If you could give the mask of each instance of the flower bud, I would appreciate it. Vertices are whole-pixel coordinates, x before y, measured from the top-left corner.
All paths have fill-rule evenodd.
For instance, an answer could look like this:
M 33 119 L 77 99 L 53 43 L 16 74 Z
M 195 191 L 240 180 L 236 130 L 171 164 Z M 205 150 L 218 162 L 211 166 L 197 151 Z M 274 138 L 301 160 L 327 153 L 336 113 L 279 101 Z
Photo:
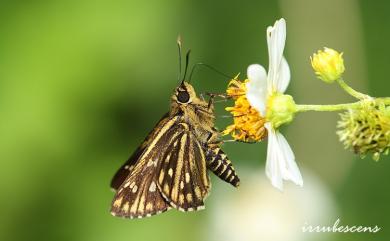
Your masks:
M 327 83 L 332 83 L 336 80 L 340 78 L 343 73 L 345 69 L 344 65 L 344 61 L 342 57 L 343 53 L 339 53 L 332 49 L 324 47 L 324 51 L 320 50 L 310 58 L 311 60 L 311 64 L 318 78 L 322 80 Z
M 284 95 L 279 93 L 275 93 L 274 95 L 270 96 L 267 102 L 268 102 L 266 114 L 266 117 L 267 121 L 271 122 L 273 127 L 275 128 L 275 129 L 284 124 L 290 123 L 293 119 L 297 110 L 297 108 L 292 96 L 288 95 Z
M 372 154 L 375 161 L 379 160 L 381 154 L 388 155 L 390 148 L 390 114 L 389 107 L 379 106 L 374 106 L 370 105 L 358 110 L 350 110 L 342 114 L 341 115 L 341 120 L 337 123 L 340 130 L 336 133 L 339 135 L 340 141 L 344 143 L 345 148 L 349 148 L 362 157 L 366 156 L 368 154 Z

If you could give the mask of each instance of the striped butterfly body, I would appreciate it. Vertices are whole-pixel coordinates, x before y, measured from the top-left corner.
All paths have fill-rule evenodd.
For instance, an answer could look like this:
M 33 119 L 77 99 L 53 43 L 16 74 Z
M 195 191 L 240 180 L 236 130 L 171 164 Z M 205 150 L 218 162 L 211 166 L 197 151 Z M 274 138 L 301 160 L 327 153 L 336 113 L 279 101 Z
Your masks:
M 111 186 L 116 192 L 111 208 L 112 215 L 129 218 L 142 218 L 163 212 L 173 208 L 183 211 L 191 211 L 204 209 L 204 201 L 211 188 L 207 168 L 223 180 L 237 187 L 240 181 L 230 161 L 220 148 L 219 133 L 214 127 L 214 113 L 213 105 L 198 98 L 192 86 L 188 83 L 183 81 L 180 86 L 176 88 L 171 100 L 171 109 L 159 122 L 129 159 L 117 172 L 111 182 Z

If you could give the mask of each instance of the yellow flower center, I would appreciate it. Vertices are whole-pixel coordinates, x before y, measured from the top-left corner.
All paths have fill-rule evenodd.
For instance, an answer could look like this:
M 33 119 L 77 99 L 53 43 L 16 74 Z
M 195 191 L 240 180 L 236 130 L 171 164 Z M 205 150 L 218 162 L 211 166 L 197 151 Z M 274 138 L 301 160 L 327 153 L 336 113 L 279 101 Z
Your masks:
M 260 141 L 265 138 L 267 134 L 266 129 L 264 126 L 265 122 L 265 118 L 260 115 L 260 113 L 251 106 L 246 97 L 246 84 L 249 80 L 245 80 L 244 82 L 237 80 L 238 76 L 229 82 L 228 86 L 227 91 L 228 96 L 232 97 L 235 102 L 233 107 L 227 107 L 226 110 L 230 112 L 233 116 L 233 121 L 234 123 L 230 125 L 223 131 L 223 135 L 231 134 L 234 139 L 240 141 L 249 142 Z

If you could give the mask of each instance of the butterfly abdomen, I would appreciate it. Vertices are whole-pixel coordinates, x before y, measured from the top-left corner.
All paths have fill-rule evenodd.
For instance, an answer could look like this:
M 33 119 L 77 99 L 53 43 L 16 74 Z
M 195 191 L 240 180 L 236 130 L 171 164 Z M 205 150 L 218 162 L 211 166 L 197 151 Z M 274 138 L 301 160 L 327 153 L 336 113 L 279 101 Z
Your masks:
M 206 158 L 207 168 L 213 172 L 213 173 L 226 182 L 227 182 L 236 187 L 238 187 L 240 181 L 231 162 L 228 158 L 226 154 L 218 147 L 213 148 L 207 151 Z

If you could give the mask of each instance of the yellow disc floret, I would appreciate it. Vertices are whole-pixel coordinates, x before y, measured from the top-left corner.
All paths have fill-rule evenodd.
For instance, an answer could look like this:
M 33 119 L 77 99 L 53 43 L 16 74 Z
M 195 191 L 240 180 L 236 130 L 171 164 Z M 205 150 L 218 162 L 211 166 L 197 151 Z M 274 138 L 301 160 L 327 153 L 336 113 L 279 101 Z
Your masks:
M 251 106 L 246 97 L 246 84 L 248 80 L 243 81 L 239 81 L 237 77 L 231 80 L 228 86 L 227 92 L 228 96 L 232 97 L 235 102 L 233 107 L 227 107 L 226 110 L 230 112 L 233 116 L 233 121 L 234 123 L 230 125 L 223 131 L 223 135 L 231 134 L 234 139 L 240 141 L 249 142 L 260 141 L 266 137 L 267 132 L 264 126 L 265 122 L 265 118 L 260 115 L 260 113 Z

